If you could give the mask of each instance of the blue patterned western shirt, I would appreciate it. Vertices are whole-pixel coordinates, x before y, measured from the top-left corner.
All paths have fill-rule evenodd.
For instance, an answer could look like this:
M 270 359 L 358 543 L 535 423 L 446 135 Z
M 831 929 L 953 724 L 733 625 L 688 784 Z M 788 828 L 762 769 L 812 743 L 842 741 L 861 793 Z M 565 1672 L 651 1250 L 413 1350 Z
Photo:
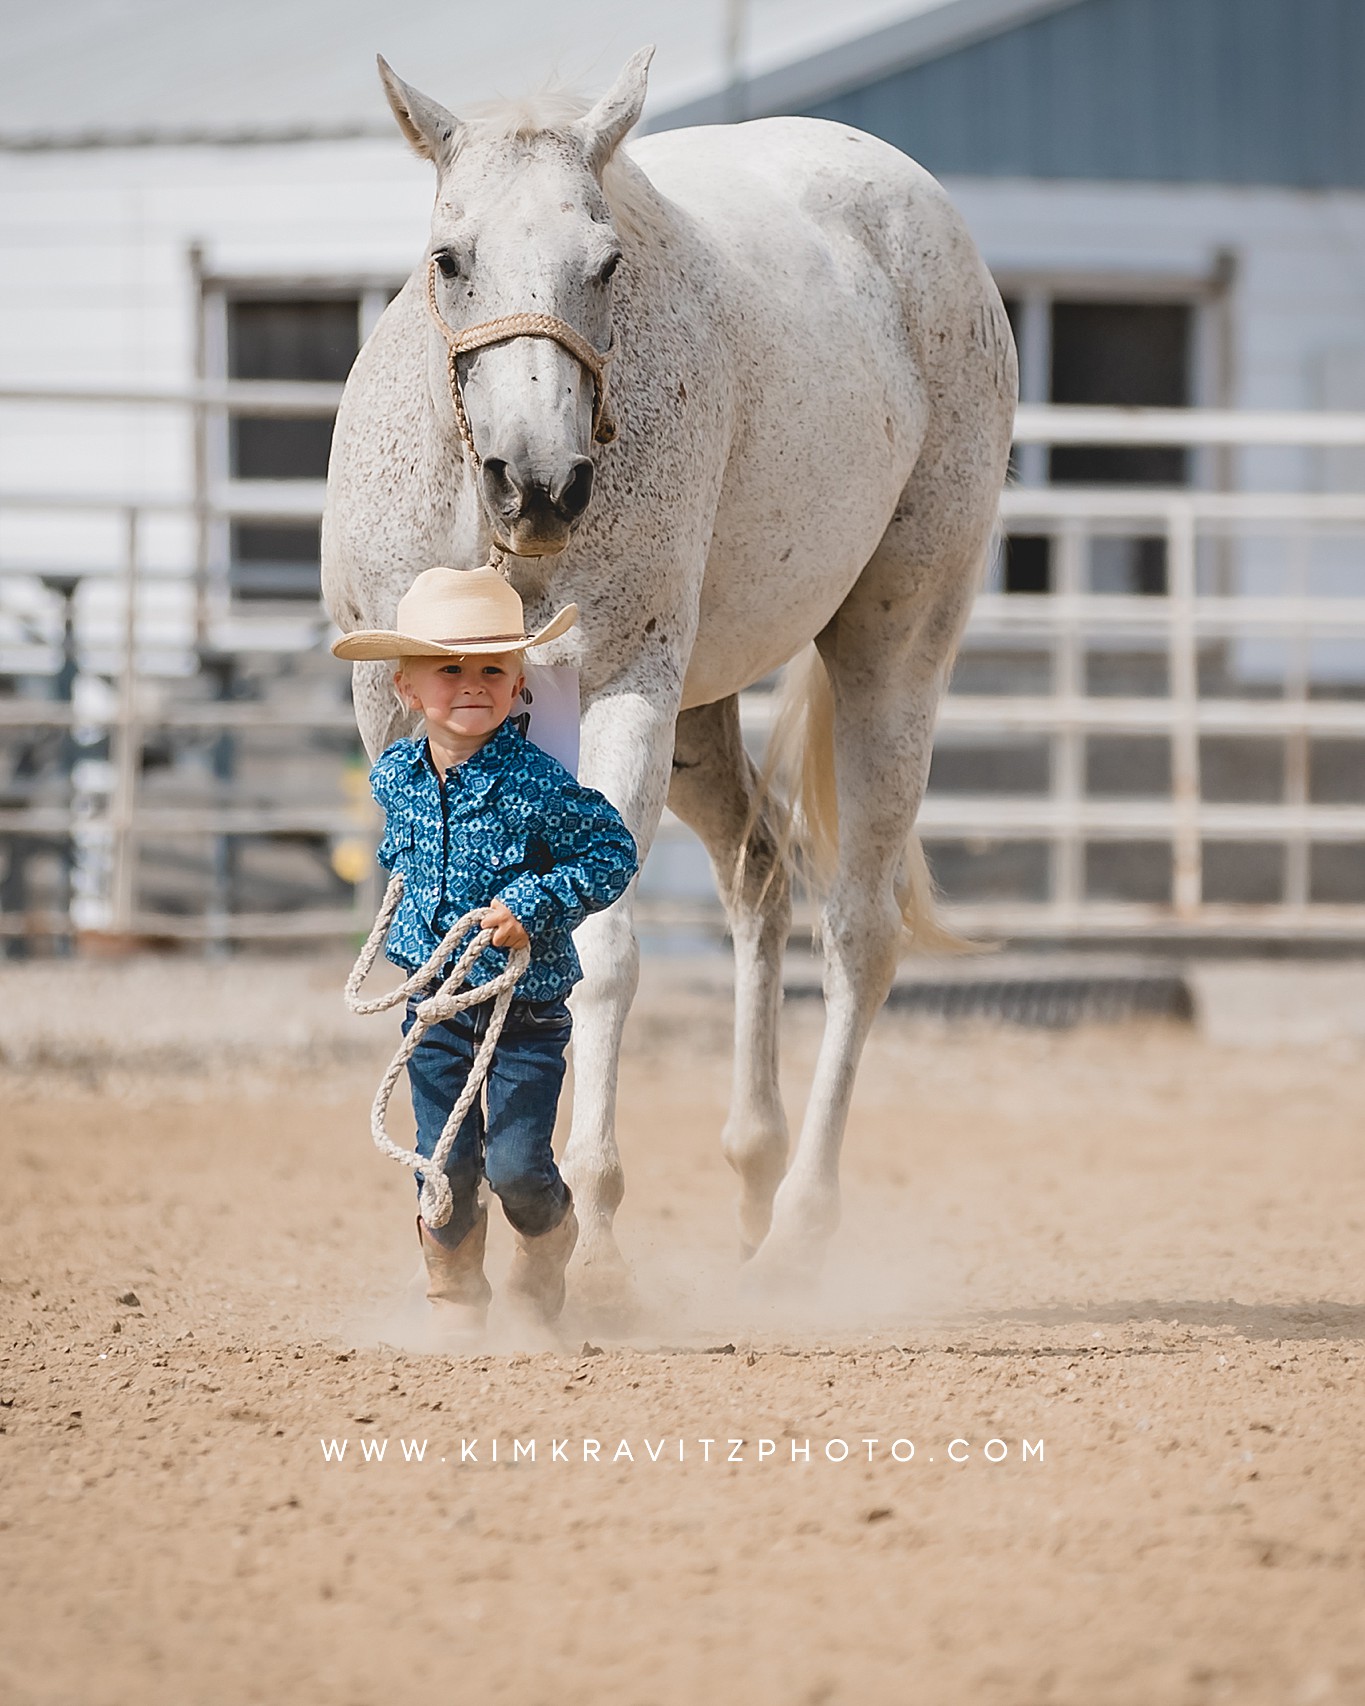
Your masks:
M 538 1002 L 562 1000 L 583 974 L 570 933 L 587 914 L 605 908 L 623 893 L 639 866 L 636 844 L 614 807 L 599 792 L 579 784 L 560 763 L 525 738 L 510 719 L 471 757 L 439 778 L 423 735 L 396 741 L 377 758 L 369 776 L 374 797 L 386 813 L 386 830 L 377 856 L 384 867 L 404 874 L 404 895 L 390 928 L 385 955 L 396 964 L 413 971 L 435 951 L 446 930 L 465 912 L 502 900 L 531 939 L 531 961 L 516 990 L 517 998 Z M 481 985 L 506 967 L 506 951 L 489 947 L 474 964 L 468 981 Z

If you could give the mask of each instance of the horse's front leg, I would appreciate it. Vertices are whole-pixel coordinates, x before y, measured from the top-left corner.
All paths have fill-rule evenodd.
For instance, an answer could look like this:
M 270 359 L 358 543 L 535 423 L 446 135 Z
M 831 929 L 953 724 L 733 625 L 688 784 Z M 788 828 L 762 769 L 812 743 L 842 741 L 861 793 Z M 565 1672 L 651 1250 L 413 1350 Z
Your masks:
M 634 1286 L 614 1236 L 613 1219 L 625 1189 L 615 1130 L 615 1108 L 622 1029 L 638 984 L 639 952 L 633 921 L 634 884 L 614 906 L 585 920 L 575 935 L 584 975 L 571 1001 L 574 1020 L 574 1101 L 570 1135 L 562 1157 L 562 1170 L 574 1196 L 580 1231 L 574 1265 L 574 1297 L 589 1312 L 620 1318 L 634 1309 Z M 677 706 L 676 692 L 618 684 L 591 702 L 583 717 L 581 779 L 603 793 L 617 807 L 636 840 L 642 864 L 655 833 L 667 793 Z

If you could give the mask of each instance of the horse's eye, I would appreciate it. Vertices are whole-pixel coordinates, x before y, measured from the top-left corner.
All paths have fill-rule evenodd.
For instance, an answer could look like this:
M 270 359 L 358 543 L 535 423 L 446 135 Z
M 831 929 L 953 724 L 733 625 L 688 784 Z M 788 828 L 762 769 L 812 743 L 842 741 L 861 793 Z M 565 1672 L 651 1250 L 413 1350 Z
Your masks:
M 605 284 L 611 280 L 617 269 L 622 258 L 622 254 L 618 251 L 609 257 L 599 269 L 597 274 L 598 282 Z
M 440 251 L 435 256 L 436 265 L 442 276 L 449 280 L 459 277 L 460 271 L 459 263 L 449 251 Z

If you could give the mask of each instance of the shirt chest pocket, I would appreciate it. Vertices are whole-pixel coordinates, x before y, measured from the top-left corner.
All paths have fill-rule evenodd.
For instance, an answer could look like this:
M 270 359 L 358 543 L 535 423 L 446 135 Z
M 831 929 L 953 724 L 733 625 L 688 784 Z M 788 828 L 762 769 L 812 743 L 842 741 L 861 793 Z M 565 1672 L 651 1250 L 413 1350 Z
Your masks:
M 403 874 L 408 888 L 412 888 L 415 880 L 422 874 L 423 859 L 420 849 L 420 831 L 413 821 L 393 826 L 387 831 L 380 852 L 381 862 L 387 864 L 392 870 Z
M 395 863 L 402 866 L 410 866 L 416 838 L 416 827 L 410 822 L 395 827 L 385 836 L 388 848 L 394 856 Z
M 513 836 L 499 839 L 486 845 L 483 851 L 483 862 L 495 877 L 507 879 L 527 868 L 526 838 L 522 836 Z

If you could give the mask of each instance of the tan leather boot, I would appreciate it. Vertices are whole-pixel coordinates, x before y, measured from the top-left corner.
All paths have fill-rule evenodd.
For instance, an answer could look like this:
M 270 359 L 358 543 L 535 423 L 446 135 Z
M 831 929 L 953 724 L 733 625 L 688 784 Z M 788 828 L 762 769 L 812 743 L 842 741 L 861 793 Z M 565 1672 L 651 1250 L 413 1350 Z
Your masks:
M 433 1318 L 443 1330 L 459 1334 L 471 1334 L 483 1331 L 492 1290 L 483 1271 L 487 1229 L 487 1208 L 481 1204 L 471 1229 L 456 1246 L 450 1248 L 433 1238 L 419 1214 L 416 1223 L 427 1272 L 427 1295 Z
M 565 1299 L 565 1269 L 577 1243 L 578 1224 L 571 1195 L 565 1214 L 555 1227 L 538 1236 L 528 1236 L 514 1229 L 515 1247 L 506 1287 L 508 1300 L 518 1309 L 545 1324 L 553 1323 L 561 1313 Z

